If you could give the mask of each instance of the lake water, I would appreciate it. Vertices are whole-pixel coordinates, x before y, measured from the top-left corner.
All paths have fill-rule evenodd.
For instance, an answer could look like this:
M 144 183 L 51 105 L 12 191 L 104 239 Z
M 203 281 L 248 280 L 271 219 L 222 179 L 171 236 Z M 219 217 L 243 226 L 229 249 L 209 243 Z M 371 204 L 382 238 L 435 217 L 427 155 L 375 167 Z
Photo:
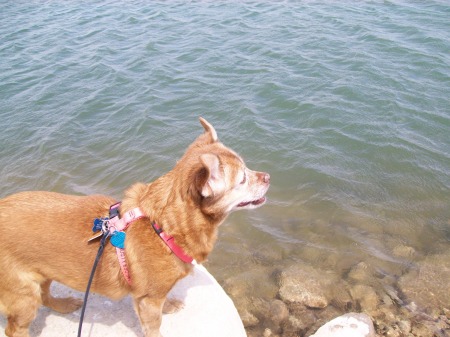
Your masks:
M 221 282 L 264 266 L 284 268 L 297 263 L 309 263 L 319 270 L 331 270 L 344 277 L 351 267 L 363 261 L 383 275 L 398 277 L 411 265 L 411 259 L 398 252 L 406 248 L 415 261 L 450 249 L 450 5 L 447 1 L 295 2 L 124 2 L 97 0 L 86 2 L 33 1 L 0 1 L 0 197 L 23 190 L 48 190 L 76 194 L 105 193 L 120 198 L 123 190 L 136 181 L 149 182 L 171 169 L 191 141 L 203 131 L 197 117 L 203 116 L 215 126 L 221 140 L 242 155 L 250 168 L 271 173 L 268 204 L 258 210 L 233 214 L 222 227 L 219 241 L 207 266 Z M 255 286 L 249 297 L 274 297 L 262 286 Z

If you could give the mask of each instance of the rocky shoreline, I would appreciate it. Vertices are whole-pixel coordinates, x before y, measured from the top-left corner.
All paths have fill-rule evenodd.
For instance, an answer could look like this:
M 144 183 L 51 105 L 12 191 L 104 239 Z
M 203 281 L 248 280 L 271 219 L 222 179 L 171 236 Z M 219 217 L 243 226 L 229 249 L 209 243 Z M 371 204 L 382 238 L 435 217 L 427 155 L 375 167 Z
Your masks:
M 385 274 L 373 268 L 366 262 L 360 262 L 353 265 L 343 274 L 338 274 L 332 270 L 323 270 L 307 263 L 297 263 L 284 267 L 271 267 L 280 264 L 274 261 L 255 266 L 252 270 L 236 275 L 225 280 L 222 285 L 233 300 L 240 314 L 249 337 L 304 337 L 311 336 L 323 325 L 333 319 L 350 312 L 365 313 L 372 321 L 375 328 L 376 336 L 398 337 L 402 336 L 439 337 L 450 336 L 450 251 L 442 254 L 425 256 L 412 262 L 405 268 L 394 275 Z M 397 246 L 394 253 L 401 257 L 408 258 L 415 254 L 414 249 L 406 246 Z M 256 293 L 265 293 L 266 297 L 252 297 Z

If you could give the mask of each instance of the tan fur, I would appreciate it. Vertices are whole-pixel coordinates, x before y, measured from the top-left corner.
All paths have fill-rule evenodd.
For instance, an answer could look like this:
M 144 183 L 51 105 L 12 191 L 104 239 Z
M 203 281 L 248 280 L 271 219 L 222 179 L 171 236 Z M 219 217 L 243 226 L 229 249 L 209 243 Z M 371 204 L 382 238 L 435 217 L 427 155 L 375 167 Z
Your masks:
M 211 251 L 217 238 L 217 228 L 231 211 L 242 208 L 254 208 L 263 203 L 270 179 L 268 174 L 249 170 L 238 155 L 218 141 L 216 131 L 206 120 L 200 119 L 205 131 L 188 149 L 173 170 L 148 185 L 137 183 L 127 190 L 120 209 L 120 214 L 139 206 L 148 217 L 134 222 L 126 231 L 126 256 L 132 279 L 132 286 L 128 285 L 121 273 L 114 248 L 111 244 L 107 244 L 97 269 L 91 290 L 115 300 L 130 294 L 146 337 L 161 337 L 159 330 L 163 310 L 173 312 L 182 306 L 178 301 L 166 301 L 166 296 L 175 283 L 191 271 L 192 265 L 184 263 L 176 257 L 152 229 L 149 222 L 156 221 L 190 255 L 201 263 Z M 80 291 L 84 291 L 98 248 L 98 241 L 87 244 L 94 218 L 108 216 L 109 206 L 117 201 L 104 195 L 80 196 L 65 195 L 51 192 L 21 192 L 0 200 L 0 268 L 2 272 L 0 279 L 0 309 L 9 318 L 5 333 L 11 337 L 27 337 L 29 325 L 35 317 L 38 307 L 43 304 L 63 314 L 80 308 L 82 301 L 74 298 L 57 299 L 52 297 L 49 290 L 50 284 L 54 280 Z

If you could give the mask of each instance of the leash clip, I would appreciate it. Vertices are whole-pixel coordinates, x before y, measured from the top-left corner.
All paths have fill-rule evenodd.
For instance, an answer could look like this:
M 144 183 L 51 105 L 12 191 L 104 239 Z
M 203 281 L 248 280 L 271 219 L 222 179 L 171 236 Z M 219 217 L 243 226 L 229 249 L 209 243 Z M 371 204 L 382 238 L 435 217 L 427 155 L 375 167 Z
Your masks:
M 94 233 L 88 240 L 88 242 L 92 241 L 103 236 L 109 237 L 110 233 L 109 222 L 109 218 L 96 218 L 93 225 L 92 230 Z
M 109 225 L 109 220 L 107 220 L 102 223 L 102 227 L 101 230 L 103 234 L 109 234 L 110 230 Z

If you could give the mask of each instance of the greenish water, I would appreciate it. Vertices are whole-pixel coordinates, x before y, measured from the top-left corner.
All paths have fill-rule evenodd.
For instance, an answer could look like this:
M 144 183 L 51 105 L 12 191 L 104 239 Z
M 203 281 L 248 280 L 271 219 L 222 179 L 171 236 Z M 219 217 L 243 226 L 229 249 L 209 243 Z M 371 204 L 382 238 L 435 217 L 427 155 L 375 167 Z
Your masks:
M 123 190 L 136 181 L 148 182 L 169 170 L 194 138 L 202 131 L 197 116 L 206 117 L 216 128 L 221 140 L 244 157 L 250 168 L 271 173 L 270 202 L 258 211 L 233 214 L 221 228 L 221 236 L 207 266 L 220 281 L 261 265 L 274 264 L 282 268 L 300 261 L 343 274 L 353 265 L 365 260 L 383 275 L 399 276 L 412 261 L 394 253 L 397 246 L 413 247 L 416 258 L 449 250 L 450 240 L 450 5 L 446 2 L 242 2 L 134 2 L 96 1 L 85 2 L 1 1 L 0 14 L 0 197 L 22 190 L 49 190 L 76 194 L 103 193 L 120 197 Z M 251 296 L 269 296 L 259 287 Z

